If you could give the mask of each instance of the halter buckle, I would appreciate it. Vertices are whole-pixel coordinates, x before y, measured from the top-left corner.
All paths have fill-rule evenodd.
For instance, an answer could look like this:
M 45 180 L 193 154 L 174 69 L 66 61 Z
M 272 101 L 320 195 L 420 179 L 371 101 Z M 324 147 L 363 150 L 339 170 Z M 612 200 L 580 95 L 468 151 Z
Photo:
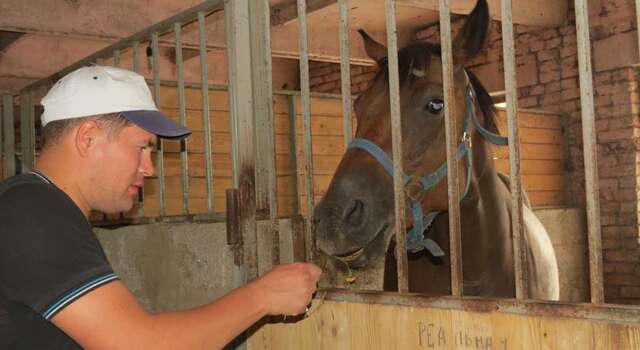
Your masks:
M 466 131 L 464 131 L 461 138 L 461 142 L 465 144 L 470 148 L 472 147 L 471 137 L 469 133 Z
M 405 186 L 405 193 L 412 202 L 416 202 L 420 200 L 424 196 L 425 189 L 420 179 L 412 176 L 408 182 Z

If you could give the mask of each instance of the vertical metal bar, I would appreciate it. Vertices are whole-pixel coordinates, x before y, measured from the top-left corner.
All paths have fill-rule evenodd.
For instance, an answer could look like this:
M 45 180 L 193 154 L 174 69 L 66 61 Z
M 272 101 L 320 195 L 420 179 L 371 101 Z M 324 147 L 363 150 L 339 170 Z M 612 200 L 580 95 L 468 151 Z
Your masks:
M 175 41 L 175 57 L 177 68 L 177 78 L 178 82 L 177 86 L 178 90 L 179 106 L 179 123 L 184 126 L 186 122 L 184 73 L 182 50 L 182 37 L 181 33 L 182 25 L 180 22 L 174 23 Z M 189 211 L 188 205 L 189 189 L 188 165 L 187 144 L 187 138 L 180 139 L 180 154 L 182 175 L 183 207 L 183 214 L 187 214 Z
M 636 24 L 637 28 L 640 27 L 640 0 L 635 0 L 636 16 Z M 640 51 L 640 30 L 637 30 L 638 40 L 638 47 Z
M 297 152 L 296 129 L 296 99 L 295 95 L 290 95 L 287 97 L 288 105 L 288 112 L 290 131 L 289 136 L 290 150 L 290 166 L 292 177 L 292 188 L 293 192 L 292 203 L 292 215 L 300 215 L 298 183 L 298 169 Z
M 255 140 L 252 91 L 252 70 L 247 68 L 251 66 L 250 26 L 249 19 L 249 4 L 245 1 L 226 1 L 225 6 L 225 29 L 227 49 L 229 79 L 230 85 L 229 97 L 232 126 L 232 141 L 237 152 L 234 167 L 234 182 L 240 190 L 241 213 L 240 222 L 243 239 L 243 248 L 237 261 L 246 267 L 248 278 L 254 278 L 258 276 L 257 251 L 255 189 Z
M 25 173 L 33 168 L 33 155 L 34 151 L 33 144 L 33 130 L 34 128 L 32 120 L 32 112 L 30 112 L 31 104 L 31 92 L 28 92 L 21 94 L 21 113 L 20 117 L 21 125 L 21 172 Z
M 120 51 L 121 50 L 117 49 L 115 50 L 114 51 L 114 61 L 113 65 L 116 67 L 118 67 L 120 64 Z
M 116 49 L 115 51 L 114 49 L 114 66 L 119 67 L 120 63 L 120 49 Z M 103 213 L 103 220 L 105 220 L 105 222 L 108 218 L 108 215 Z M 124 217 L 123 216 L 123 213 L 120 213 L 120 218 Z
M 526 255 L 524 239 L 523 217 L 520 157 L 520 143 L 519 143 L 517 87 L 512 12 L 512 0 L 501 0 L 503 49 L 506 102 L 506 107 L 508 122 L 509 155 L 510 167 L 510 185 L 512 197 L 511 208 L 512 229 L 515 275 L 516 299 L 528 299 L 528 280 L 526 266 Z
M 164 158 L 163 145 L 163 140 L 158 138 L 157 145 L 157 150 L 156 171 L 159 184 L 159 200 L 160 216 L 163 217 L 166 215 L 165 190 Z M 154 87 L 154 99 L 157 107 L 160 108 L 161 98 L 160 72 L 159 61 L 159 36 L 157 32 L 154 32 L 151 37 L 152 49 L 152 64 Z
M 233 188 L 239 188 L 239 176 L 240 172 L 239 163 L 239 122 L 238 124 L 239 115 L 238 102 L 240 97 L 238 95 L 238 86 L 242 86 L 244 83 L 238 80 L 242 77 L 238 74 L 238 65 L 241 58 L 235 55 L 238 50 L 236 41 L 238 35 L 244 34 L 240 31 L 238 31 L 234 22 L 238 20 L 234 12 L 235 8 L 234 4 L 225 1 L 224 19 L 225 23 L 225 35 L 228 78 L 229 124 L 231 140 L 232 176 Z
M 458 167 L 455 154 L 457 146 L 456 127 L 456 115 L 454 99 L 455 98 L 453 66 L 451 28 L 450 5 L 450 0 L 439 0 L 439 13 L 442 53 L 443 79 L 443 86 L 445 102 L 445 118 L 447 161 L 447 168 L 449 223 L 451 278 L 451 290 L 453 296 L 462 296 L 462 267 L 461 244 Z
M 591 303 L 600 304 L 604 302 L 602 260 L 602 247 L 600 222 L 599 185 L 597 170 L 597 152 L 592 72 L 588 15 L 588 4 L 586 0 L 575 0 L 576 27 L 578 50 L 579 72 L 581 95 L 581 105 L 583 140 L 585 171 L 587 212 L 589 245 L 590 279 L 591 293 Z
M 215 209 L 214 204 L 213 179 L 212 151 L 211 146 L 212 138 L 209 115 L 209 93 L 208 76 L 206 40 L 206 32 L 205 17 L 203 12 L 198 12 L 199 35 L 200 57 L 201 89 L 202 103 L 202 112 L 205 148 L 205 171 L 206 179 L 207 201 L 207 208 L 209 213 L 213 213 Z
M 132 68 L 134 72 L 139 72 L 139 41 L 135 41 L 131 43 L 132 57 Z M 139 189 L 138 196 L 137 202 L 138 206 L 138 216 L 143 218 L 144 214 L 144 199 L 145 187 L 143 182 L 143 186 Z
M 15 153 L 15 129 L 13 96 L 9 95 L 4 95 L 2 104 L 3 104 L 2 122 L 4 125 L 3 129 L 4 135 L 3 139 L 4 145 L 3 150 L 4 148 L 5 155 L 3 164 L 5 177 L 9 177 L 16 174 Z
M 28 114 L 29 122 L 28 126 L 29 136 L 29 148 L 30 164 L 29 164 L 32 169 L 35 168 L 37 159 L 36 158 L 36 143 L 35 120 L 35 114 L 34 95 L 33 91 L 29 91 L 28 96 Z
M 399 77 L 397 51 L 396 0 L 385 0 L 385 7 L 387 37 L 388 59 L 389 91 L 392 133 L 393 175 L 394 194 L 395 204 L 395 226 L 396 250 L 398 277 L 398 291 L 401 293 L 408 293 L 408 267 L 406 243 L 405 202 L 404 193 L 403 170 L 402 137 Z
M 131 43 L 132 57 L 132 68 L 134 72 L 139 72 L 139 54 L 138 49 L 139 45 L 139 41 L 135 41 Z
M 338 0 L 340 22 L 339 29 L 341 64 L 341 88 L 343 119 L 343 129 L 345 146 L 351 142 L 352 134 L 352 112 L 351 85 L 349 51 L 348 0 Z
M 254 113 L 256 121 L 256 140 L 257 144 L 256 155 L 256 202 L 257 208 L 268 208 L 270 220 L 269 229 L 269 235 L 272 239 L 271 261 L 275 265 L 280 263 L 278 210 L 276 190 L 277 188 L 276 173 L 273 108 L 271 42 L 270 33 L 271 32 L 269 0 L 255 0 L 249 2 L 249 8 L 251 24 L 251 55 L 252 61 Z
M 305 227 L 305 235 L 307 255 L 308 260 L 313 260 L 313 242 L 311 228 L 311 223 L 313 222 L 314 194 L 312 151 L 312 142 L 311 123 L 310 100 L 309 65 L 309 60 L 306 12 L 306 0 L 297 0 L 297 7 L 299 31 L 300 73 L 301 91 L 301 99 L 303 110 L 303 128 L 304 150 L 305 195 L 306 193 L 307 221 Z

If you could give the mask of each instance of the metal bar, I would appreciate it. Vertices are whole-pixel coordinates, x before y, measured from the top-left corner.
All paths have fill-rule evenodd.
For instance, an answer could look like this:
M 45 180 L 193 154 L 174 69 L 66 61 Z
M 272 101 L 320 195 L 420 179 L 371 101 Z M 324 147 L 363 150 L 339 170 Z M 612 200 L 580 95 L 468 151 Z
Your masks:
M 226 223 L 225 211 L 211 214 L 205 213 L 199 214 L 177 215 L 171 215 L 163 217 L 146 217 L 142 218 L 136 217 L 115 217 L 108 221 L 91 222 L 94 227 L 120 227 L 124 225 L 144 225 L 158 223 Z M 258 213 L 255 219 L 262 221 L 270 219 L 266 213 Z M 299 217 L 293 216 L 295 217 L 283 217 L 286 219 L 295 219 Z
M 461 243 L 460 211 L 459 202 L 459 188 L 458 167 L 455 154 L 457 146 L 456 127 L 456 115 L 454 99 L 455 97 L 453 67 L 450 8 L 450 0 L 439 0 L 439 17 L 441 37 L 443 76 L 443 85 L 445 104 L 445 120 L 447 160 L 448 206 L 450 250 L 451 278 L 451 290 L 453 296 L 462 296 L 462 266 Z
M 240 216 L 239 197 L 239 190 L 233 188 L 229 188 L 225 190 L 226 199 L 225 214 L 226 220 L 227 245 L 239 245 L 242 241 L 242 237 L 240 233 L 240 225 L 239 220 Z
M 239 188 L 240 183 L 239 178 L 240 171 L 239 164 L 239 127 L 238 118 L 239 110 L 238 105 L 240 97 L 238 94 L 238 86 L 244 86 L 243 82 L 239 80 L 238 65 L 241 58 L 236 56 L 238 50 L 236 41 L 238 36 L 242 36 L 242 40 L 244 40 L 243 32 L 238 30 L 234 22 L 238 20 L 234 12 L 235 6 L 231 3 L 225 3 L 224 17 L 225 27 L 225 42 L 227 43 L 226 58 L 227 58 L 228 74 L 229 125 L 231 141 L 232 175 L 233 188 Z M 250 40 L 247 36 L 246 40 Z
M 139 46 L 139 41 L 133 41 L 131 45 L 132 55 L 132 68 L 134 72 L 139 72 L 139 54 L 138 50 Z
M 230 85 L 229 97 L 232 125 L 232 142 L 237 151 L 237 157 L 234 166 L 234 182 L 237 181 L 240 192 L 241 213 L 240 222 L 243 239 L 242 255 L 239 260 L 247 270 L 247 278 L 254 278 L 258 276 L 256 223 L 255 174 L 256 158 L 252 88 L 253 80 L 251 66 L 251 58 L 249 10 L 249 2 L 241 1 L 227 1 L 225 5 L 225 32 L 227 36 L 227 50 L 229 79 Z
M 433 297 L 417 294 L 405 295 L 387 292 L 373 292 L 361 291 L 355 292 L 342 289 L 330 289 L 323 293 L 319 293 L 315 295 L 324 295 L 324 300 L 373 304 L 392 305 L 441 309 L 449 311 L 455 310 L 484 313 L 493 313 L 550 317 L 554 319 L 580 319 L 602 321 L 611 324 L 637 324 L 640 317 L 640 307 L 633 305 L 618 305 L 606 304 L 602 305 L 584 304 L 575 304 L 553 301 L 543 301 L 508 299 L 485 299 L 477 297 Z
M 213 178 L 212 147 L 211 149 L 212 137 L 209 115 L 209 98 L 208 75 L 206 40 L 206 35 L 205 14 L 199 11 L 198 16 L 200 53 L 201 92 L 202 100 L 202 112 L 205 148 L 205 171 L 206 179 L 207 201 L 207 208 L 209 213 L 215 212 L 214 203 Z
M 21 172 L 24 173 L 31 170 L 33 167 L 33 159 L 34 155 L 33 138 L 34 126 L 32 120 L 33 116 L 31 111 L 32 107 L 31 100 L 32 92 L 23 92 L 20 97 L 21 109 L 20 117 L 21 133 L 20 144 L 21 142 Z
M 115 49 L 113 53 L 114 61 L 114 66 L 117 67 L 120 65 L 120 49 Z
M 583 141 L 585 170 L 587 213 L 589 248 L 591 303 L 600 304 L 604 302 L 603 281 L 601 228 L 600 224 L 599 183 L 597 172 L 597 152 L 592 72 L 588 15 L 588 4 L 586 0 L 575 0 L 575 6 L 576 24 L 581 101 Z
M 332 93 L 310 92 L 310 97 L 341 99 L 341 95 Z M 274 90 L 273 94 L 283 96 L 300 96 L 302 92 L 291 90 Z M 209 83 L 209 91 L 226 91 L 231 90 L 227 85 L 213 84 Z M 160 80 L 160 85 L 167 87 L 177 87 L 177 82 L 172 80 Z M 184 84 L 185 88 L 192 88 L 197 89 L 201 86 L 199 82 L 195 83 L 185 82 Z M 154 83 L 152 79 L 145 79 L 150 84 Z M 552 113 L 542 111 L 538 113 L 545 113 L 554 114 Z
M 107 47 L 88 56 L 47 77 L 37 81 L 23 88 L 21 91 L 27 91 L 32 90 L 41 85 L 52 84 L 67 74 L 94 61 L 98 58 L 107 57 L 112 54 L 115 50 L 128 48 L 132 42 L 137 41 L 145 40 L 153 33 L 157 33 L 162 34 L 169 31 L 173 28 L 175 23 L 180 23 L 187 24 L 196 20 L 198 12 L 209 12 L 222 8 L 226 0 L 205 0 L 200 4 L 185 10 L 173 16 L 144 29 Z
M 311 228 L 311 223 L 313 222 L 314 194 L 312 150 L 311 116 L 310 107 L 310 98 L 309 93 L 310 89 L 309 76 L 309 62 L 308 41 L 306 11 L 306 0 L 297 0 L 298 21 L 299 29 L 300 72 L 301 92 L 301 99 L 303 110 L 303 128 L 305 191 L 306 197 L 307 221 L 305 227 L 305 247 L 307 251 L 307 258 L 310 262 L 313 258 L 313 242 Z
M 272 68 L 270 12 L 268 0 L 250 0 L 249 9 L 251 20 L 251 49 L 253 85 L 254 115 L 256 119 L 256 140 L 257 144 L 256 155 L 256 203 L 258 209 L 267 208 L 270 214 L 269 235 L 272 239 L 271 259 L 274 265 L 280 264 L 279 235 L 278 208 L 276 189 L 277 191 L 277 179 L 276 172 L 273 105 Z
M 393 167 L 393 177 L 395 208 L 395 225 L 398 289 L 399 293 L 408 293 L 408 264 L 406 246 L 405 198 L 404 197 L 403 168 L 402 141 L 401 111 L 400 106 L 398 59 L 396 15 L 396 0 L 385 0 L 386 27 L 387 33 L 388 63 L 389 89 L 391 120 Z
M 152 66 L 153 76 L 154 96 L 154 100 L 157 107 L 160 108 L 161 98 L 161 83 L 160 78 L 159 55 L 160 55 L 158 43 L 159 36 L 157 32 L 151 34 L 152 54 Z M 157 176 L 159 183 L 159 207 L 161 216 L 166 216 L 165 191 L 164 157 L 163 146 L 163 139 L 160 138 L 157 142 L 157 146 L 156 153 L 157 151 L 156 170 Z
M 510 187 L 512 196 L 511 207 L 511 213 L 515 276 L 516 299 L 528 299 L 528 280 L 527 275 L 523 220 L 523 209 L 520 158 L 520 143 L 519 135 L 517 87 L 512 12 L 512 0 L 501 0 L 503 49 L 504 65 L 504 72 L 508 126 L 510 173 Z
M 3 167 L 3 173 L 5 178 L 15 175 L 16 171 L 15 156 L 15 133 L 13 95 L 3 95 L 3 99 L 2 103 L 3 107 L 2 117 L 3 131 L 3 142 L 4 146 L 1 148 L 4 150 Z
M 179 106 L 179 123 L 184 126 L 186 122 L 184 72 L 182 52 L 182 24 L 178 22 L 174 24 L 175 40 L 175 58 L 177 69 L 178 92 Z M 188 160 L 187 147 L 187 138 L 180 139 L 181 148 L 180 152 L 182 188 L 183 208 L 183 213 L 185 214 L 189 212 L 188 204 L 189 190 Z
M 135 72 L 139 72 L 139 41 L 135 41 L 131 44 L 132 56 L 132 70 Z M 143 186 L 140 189 L 138 193 L 137 205 L 138 207 L 138 216 L 143 217 L 144 215 L 144 199 L 145 187 L 143 182 Z
M 351 142 L 352 134 L 352 111 L 350 65 L 349 58 L 349 51 L 348 0 L 338 0 L 340 24 L 339 27 L 340 51 L 341 90 L 343 117 L 343 129 L 345 146 Z
M 636 25 L 639 26 L 638 24 L 640 23 L 640 0 L 635 0 L 636 16 Z M 638 47 L 640 51 L 640 30 L 637 31 L 638 39 Z
M 296 97 L 292 95 L 287 96 L 288 106 L 288 112 L 290 131 L 289 135 L 290 151 L 290 166 L 292 177 L 292 193 L 294 194 L 292 198 L 292 215 L 300 215 L 298 182 L 298 171 L 297 150 L 298 148 L 296 138 Z

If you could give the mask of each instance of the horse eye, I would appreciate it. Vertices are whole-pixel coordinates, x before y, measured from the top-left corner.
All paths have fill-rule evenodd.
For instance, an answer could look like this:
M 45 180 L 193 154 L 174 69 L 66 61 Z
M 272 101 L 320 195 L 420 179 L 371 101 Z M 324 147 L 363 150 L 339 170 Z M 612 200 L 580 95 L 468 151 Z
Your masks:
M 444 108 L 444 101 L 440 99 L 434 99 L 430 101 L 429 100 L 427 107 L 428 111 L 433 114 L 438 114 L 442 112 Z

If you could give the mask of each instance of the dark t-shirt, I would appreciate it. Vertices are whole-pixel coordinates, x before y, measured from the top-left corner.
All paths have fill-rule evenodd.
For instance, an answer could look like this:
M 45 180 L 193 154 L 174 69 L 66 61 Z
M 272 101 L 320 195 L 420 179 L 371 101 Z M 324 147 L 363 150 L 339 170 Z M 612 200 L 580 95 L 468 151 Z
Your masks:
M 117 279 L 89 223 L 75 203 L 40 173 L 29 173 L 10 178 L 0 183 L 0 349 L 76 349 L 80 348 L 74 341 L 49 321 L 55 314 L 91 290 Z

